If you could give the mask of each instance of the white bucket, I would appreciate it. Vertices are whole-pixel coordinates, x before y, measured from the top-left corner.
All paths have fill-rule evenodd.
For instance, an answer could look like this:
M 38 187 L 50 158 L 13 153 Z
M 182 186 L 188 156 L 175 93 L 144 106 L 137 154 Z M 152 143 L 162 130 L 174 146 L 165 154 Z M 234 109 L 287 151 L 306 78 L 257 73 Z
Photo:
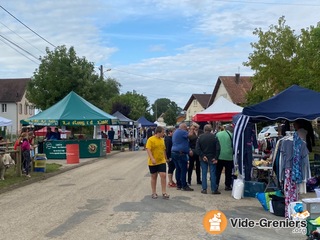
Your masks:
M 317 198 L 320 198 L 320 188 L 316 188 L 314 189 L 316 194 Z
M 235 199 L 241 199 L 243 195 L 244 189 L 244 184 L 243 179 L 235 179 L 233 184 L 232 195 Z

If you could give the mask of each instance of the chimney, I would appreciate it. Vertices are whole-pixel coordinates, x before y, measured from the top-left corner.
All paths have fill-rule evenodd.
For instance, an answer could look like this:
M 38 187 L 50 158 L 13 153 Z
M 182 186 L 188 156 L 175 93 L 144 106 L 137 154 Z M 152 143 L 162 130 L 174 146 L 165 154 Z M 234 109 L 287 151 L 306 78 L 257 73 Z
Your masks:
M 235 76 L 235 80 L 236 84 L 239 84 L 240 80 L 240 73 L 236 73 Z

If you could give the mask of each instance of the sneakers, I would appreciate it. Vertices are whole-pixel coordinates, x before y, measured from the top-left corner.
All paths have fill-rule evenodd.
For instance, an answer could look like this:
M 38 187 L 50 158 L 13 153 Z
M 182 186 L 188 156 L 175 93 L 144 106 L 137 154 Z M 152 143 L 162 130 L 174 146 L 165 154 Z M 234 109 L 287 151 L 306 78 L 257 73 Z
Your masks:
M 232 189 L 232 187 L 225 187 L 225 191 L 231 191 Z
M 181 187 L 177 186 L 176 190 L 181 190 Z
M 172 182 L 173 183 L 168 183 L 168 187 L 177 187 L 176 183 Z
M 201 193 L 203 194 L 207 194 L 207 190 L 202 190 Z
M 202 184 L 202 181 L 198 181 L 197 184 L 200 185 Z
M 194 189 L 193 189 L 188 186 L 185 187 L 180 190 L 185 191 L 194 191 Z
M 217 190 L 215 191 L 214 191 L 211 193 L 216 195 L 217 194 L 221 194 L 221 192 Z

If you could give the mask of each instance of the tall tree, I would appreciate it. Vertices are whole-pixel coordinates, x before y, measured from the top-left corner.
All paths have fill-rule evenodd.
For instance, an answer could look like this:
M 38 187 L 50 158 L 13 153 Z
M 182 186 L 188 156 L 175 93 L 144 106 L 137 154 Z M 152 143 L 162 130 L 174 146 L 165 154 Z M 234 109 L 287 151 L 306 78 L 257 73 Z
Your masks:
M 157 120 L 157 118 L 161 116 L 161 114 L 165 113 L 171 106 L 171 100 L 166 98 L 158 98 L 160 99 L 156 99 L 156 101 L 152 104 L 151 108 L 154 114 L 154 119 Z
M 181 108 L 179 108 L 177 104 L 169 99 L 165 98 L 158 98 L 152 105 L 152 110 L 154 114 L 154 118 L 155 120 L 163 114 L 164 114 L 164 121 L 169 125 L 175 125 L 176 123 L 176 119 L 180 112 L 181 112 Z
M 255 71 L 252 81 L 254 85 L 254 89 L 248 95 L 248 103 L 255 103 L 269 98 L 276 93 L 283 90 L 292 84 L 296 83 L 294 75 L 298 64 L 297 54 L 298 40 L 298 36 L 295 35 L 293 30 L 289 26 L 285 25 L 285 18 L 281 17 L 278 21 L 278 25 L 271 25 L 268 31 L 264 32 L 259 28 L 252 33 L 260 39 L 255 43 L 251 43 L 251 45 L 254 50 L 249 56 L 249 60 L 243 64 L 246 66 L 251 67 L 251 69 Z
M 320 91 L 320 80 L 319 82 L 320 76 L 320 23 L 318 23 L 316 27 L 311 26 L 309 29 L 302 29 L 301 34 L 299 39 L 299 43 L 297 51 L 297 56 L 299 60 L 299 66 L 295 70 L 295 74 L 296 78 L 295 80 L 300 85 L 313 90 Z
M 149 103 L 146 97 L 133 91 L 134 92 L 127 92 L 126 94 L 122 94 L 114 97 L 107 102 L 106 107 L 107 110 L 112 111 L 112 113 L 118 111 L 120 112 L 129 118 L 136 120 L 140 117 L 146 115 L 147 110 L 149 107 Z
M 119 94 L 119 89 L 121 85 L 114 79 L 109 79 L 105 80 L 100 78 L 95 72 L 93 63 L 87 61 L 85 57 L 79 58 L 72 46 L 69 50 L 64 46 L 59 46 L 54 51 L 50 51 L 48 47 L 46 50 L 46 56 L 40 58 L 41 62 L 38 69 L 36 69 L 32 78 L 27 87 L 27 99 L 31 102 L 39 109 L 44 110 L 53 105 L 67 95 L 70 91 L 74 91 L 88 101 L 100 108 L 102 108 L 106 99 Z

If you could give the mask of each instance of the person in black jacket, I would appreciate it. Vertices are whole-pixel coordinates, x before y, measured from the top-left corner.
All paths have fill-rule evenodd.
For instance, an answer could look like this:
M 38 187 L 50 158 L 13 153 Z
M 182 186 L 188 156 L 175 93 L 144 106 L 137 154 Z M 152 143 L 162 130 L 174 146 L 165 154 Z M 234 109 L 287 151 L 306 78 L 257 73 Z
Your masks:
M 196 123 L 192 123 L 189 129 L 189 144 L 190 148 L 189 155 L 189 163 L 187 180 L 189 185 L 191 185 L 192 178 L 192 174 L 194 169 L 194 166 L 196 166 L 196 174 L 197 184 L 201 185 L 202 184 L 201 179 L 201 170 L 199 156 L 196 151 L 196 144 L 198 137 L 203 131 L 199 129 L 199 125 Z
M 171 187 L 177 187 L 176 183 L 173 180 L 173 173 L 175 169 L 175 165 L 173 161 L 172 160 L 171 155 L 172 141 L 172 137 L 174 129 L 167 129 L 165 138 L 164 138 L 166 150 L 167 159 L 168 171 L 168 186 Z
M 199 136 L 196 146 L 196 150 L 200 157 L 200 161 L 202 174 L 202 189 L 201 193 L 207 194 L 207 173 L 209 167 L 210 173 L 210 178 L 211 186 L 210 184 L 212 194 L 222 194 L 217 190 L 216 177 L 216 166 L 218 161 L 218 157 L 220 153 L 220 145 L 218 140 L 216 136 L 212 132 L 212 126 L 208 123 L 204 128 L 204 133 Z

